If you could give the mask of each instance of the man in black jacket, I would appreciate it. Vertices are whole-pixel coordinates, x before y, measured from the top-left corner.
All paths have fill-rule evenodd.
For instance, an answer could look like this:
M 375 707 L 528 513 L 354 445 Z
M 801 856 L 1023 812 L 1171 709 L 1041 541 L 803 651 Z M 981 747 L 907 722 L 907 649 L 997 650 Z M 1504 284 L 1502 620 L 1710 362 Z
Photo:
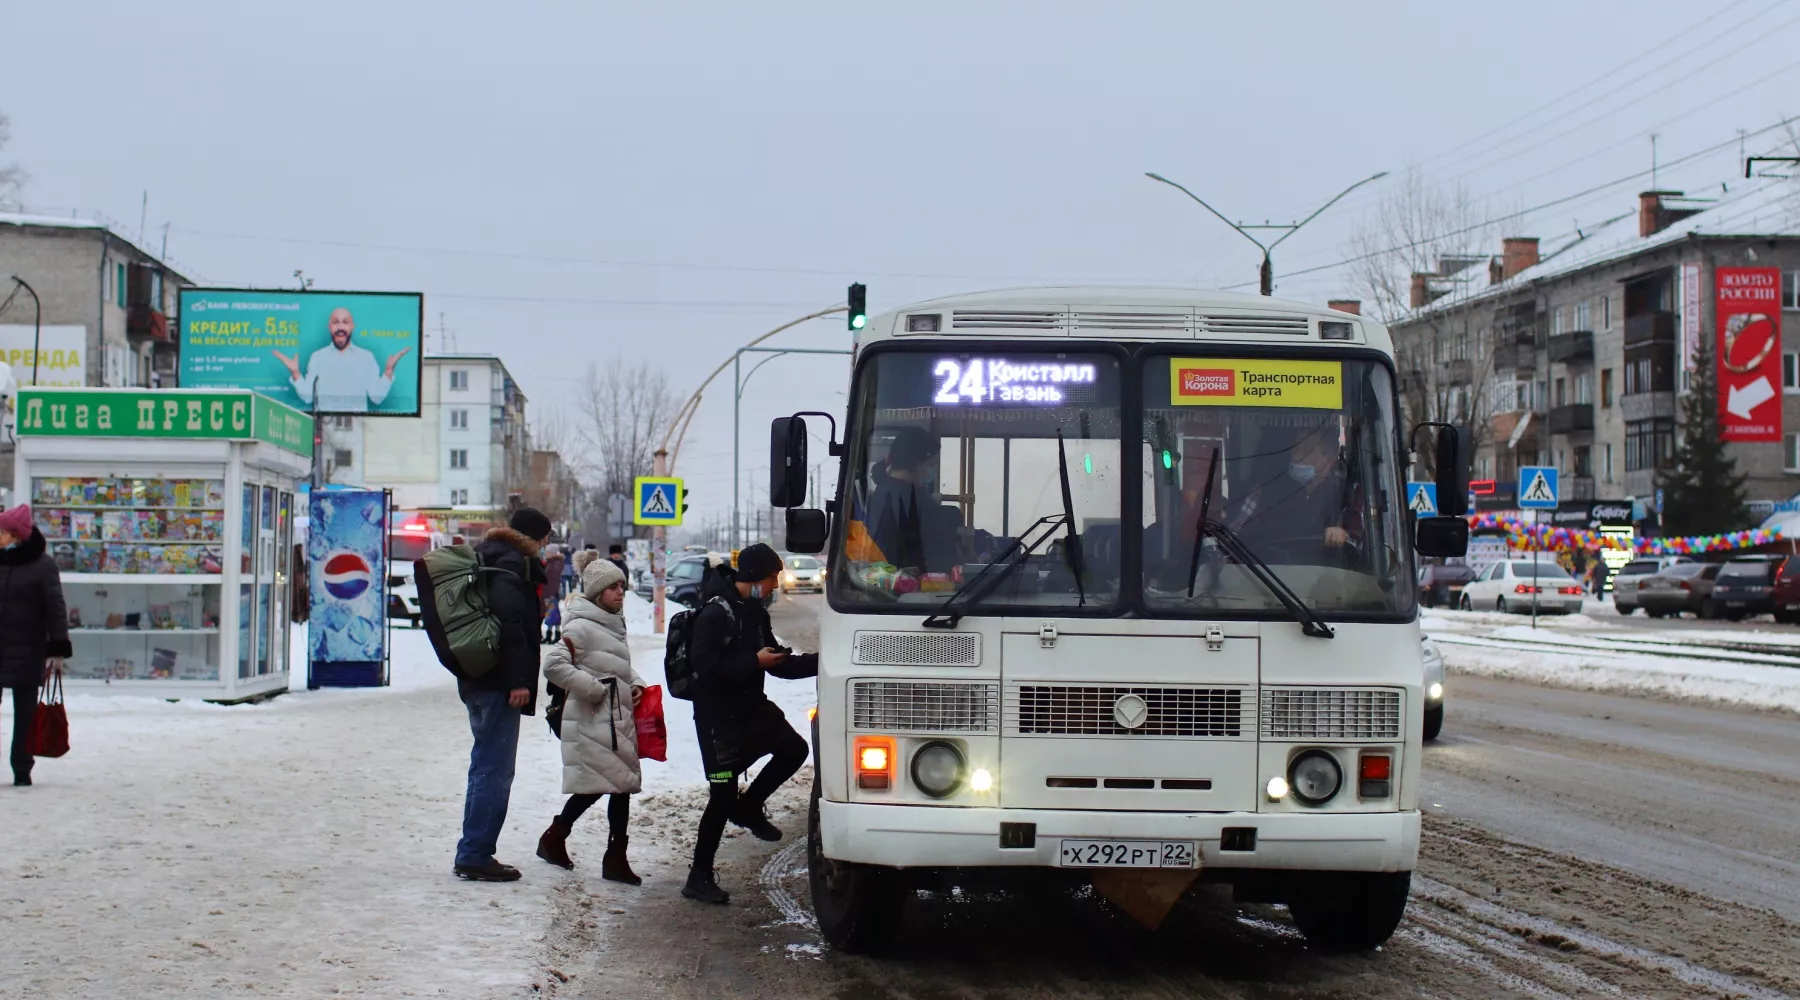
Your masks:
M 506 571 L 488 576 L 488 601 L 501 623 L 499 664 L 481 678 L 458 677 L 458 694 L 468 710 L 473 738 L 462 835 L 457 848 L 453 871 L 461 878 L 479 881 L 512 881 L 521 877 L 517 868 L 497 862 L 494 855 L 509 805 L 522 714 L 533 715 L 538 687 L 539 637 L 542 626 L 540 595 L 548 579 L 538 551 L 552 529 L 547 517 L 533 508 L 521 508 L 512 514 L 507 527 L 491 529 L 475 547 L 484 564 Z
M 767 819 L 764 808 L 767 799 L 803 765 L 809 752 L 807 742 L 789 725 L 781 709 L 763 693 L 765 673 L 788 680 L 817 677 L 818 654 L 795 654 L 778 644 L 765 606 L 778 594 L 782 560 L 768 545 L 757 543 L 740 551 L 735 573 L 727 566 L 709 567 L 702 591 L 704 602 L 694 622 L 690 654 L 697 682 L 694 700 L 695 724 L 711 795 L 699 825 L 693 864 L 682 895 L 701 902 L 727 904 L 730 896 L 715 883 L 713 861 L 726 823 L 736 823 L 763 840 L 778 841 L 783 834 Z M 745 792 L 739 793 L 737 777 L 765 755 L 771 758 Z

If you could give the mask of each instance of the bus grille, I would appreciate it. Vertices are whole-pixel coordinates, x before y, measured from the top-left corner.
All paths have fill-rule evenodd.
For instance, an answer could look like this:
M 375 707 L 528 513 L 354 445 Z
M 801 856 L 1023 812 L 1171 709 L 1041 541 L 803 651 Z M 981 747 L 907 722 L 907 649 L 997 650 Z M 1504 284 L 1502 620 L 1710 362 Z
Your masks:
M 981 662 L 981 634 L 969 632 L 880 632 L 860 631 L 855 634 L 853 662 L 860 665 L 905 666 L 978 666 Z
M 1235 688 L 1203 688 L 1148 686 L 1018 685 L 1012 689 L 1009 704 L 1008 733 L 1023 735 L 1129 736 L 1195 738 L 1207 737 L 1224 738 L 1240 736 L 1243 726 L 1244 690 Z M 1127 694 L 1142 697 L 1148 710 L 1143 724 L 1135 729 L 1124 728 L 1115 718 L 1115 704 Z
M 1396 740 L 1402 736 L 1400 692 L 1394 690 L 1312 689 L 1264 688 L 1261 702 L 1261 731 L 1263 740 L 1334 740 L 1351 741 Z
M 1307 336 L 1310 332 L 1309 321 L 1303 316 L 1271 316 L 1267 315 L 1225 316 L 1201 315 L 1197 317 L 1200 335 L 1220 335 L 1231 336 L 1277 334 Z
M 858 730 L 889 731 L 986 733 L 995 730 L 999 713 L 997 685 L 991 683 L 963 682 L 859 680 L 853 683 L 851 728 Z

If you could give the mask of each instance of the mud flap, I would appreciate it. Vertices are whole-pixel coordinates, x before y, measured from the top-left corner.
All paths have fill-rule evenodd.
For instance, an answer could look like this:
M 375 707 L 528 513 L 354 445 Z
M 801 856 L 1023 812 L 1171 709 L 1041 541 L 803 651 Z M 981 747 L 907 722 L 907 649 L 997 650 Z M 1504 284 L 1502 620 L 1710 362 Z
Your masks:
M 1095 872 L 1090 878 L 1093 888 L 1149 930 L 1156 930 L 1176 903 L 1188 890 L 1199 876 L 1199 869 L 1161 870 L 1108 869 Z

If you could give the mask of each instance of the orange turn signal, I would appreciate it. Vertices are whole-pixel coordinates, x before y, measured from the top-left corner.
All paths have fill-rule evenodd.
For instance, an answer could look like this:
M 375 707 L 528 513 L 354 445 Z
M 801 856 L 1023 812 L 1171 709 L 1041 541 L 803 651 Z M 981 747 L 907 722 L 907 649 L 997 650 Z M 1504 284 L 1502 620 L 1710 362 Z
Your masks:
M 895 745 L 893 739 L 886 737 L 858 736 L 854 745 L 854 757 L 858 788 L 870 790 L 884 790 L 893 786 L 893 763 L 895 756 Z

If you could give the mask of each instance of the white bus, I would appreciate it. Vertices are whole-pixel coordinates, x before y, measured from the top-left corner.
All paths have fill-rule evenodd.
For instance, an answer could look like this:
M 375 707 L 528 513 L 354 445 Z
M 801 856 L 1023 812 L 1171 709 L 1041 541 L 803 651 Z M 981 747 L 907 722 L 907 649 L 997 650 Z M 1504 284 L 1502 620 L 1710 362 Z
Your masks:
M 1461 555 L 1468 531 L 1460 509 L 1416 521 L 1403 500 L 1409 460 L 1388 330 L 1361 317 L 1269 298 L 1169 289 L 1053 287 L 942 298 L 873 317 L 858 334 L 841 452 L 840 492 L 828 511 L 789 509 L 787 546 L 795 552 L 829 551 L 814 739 L 816 770 L 808 843 L 813 901 L 824 937 L 843 950 L 876 950 L 892 933 L 913 890 L 1046 879 L 1083 880 L 1152 927 L 1197 880 L 1230 882 L 1239 901 L 1282 902 L 1315 946 L 1355 951 L 1384 943 L 1401 919 L 1418 850 L 1422 674 L 1413 555 Z M 774 422 L 771 498 L 795 508 L 805 497 L 805 416 Z M 1467 496 L 1462 437 L 1442 427 L 1433 449 L 1441 499 Z

